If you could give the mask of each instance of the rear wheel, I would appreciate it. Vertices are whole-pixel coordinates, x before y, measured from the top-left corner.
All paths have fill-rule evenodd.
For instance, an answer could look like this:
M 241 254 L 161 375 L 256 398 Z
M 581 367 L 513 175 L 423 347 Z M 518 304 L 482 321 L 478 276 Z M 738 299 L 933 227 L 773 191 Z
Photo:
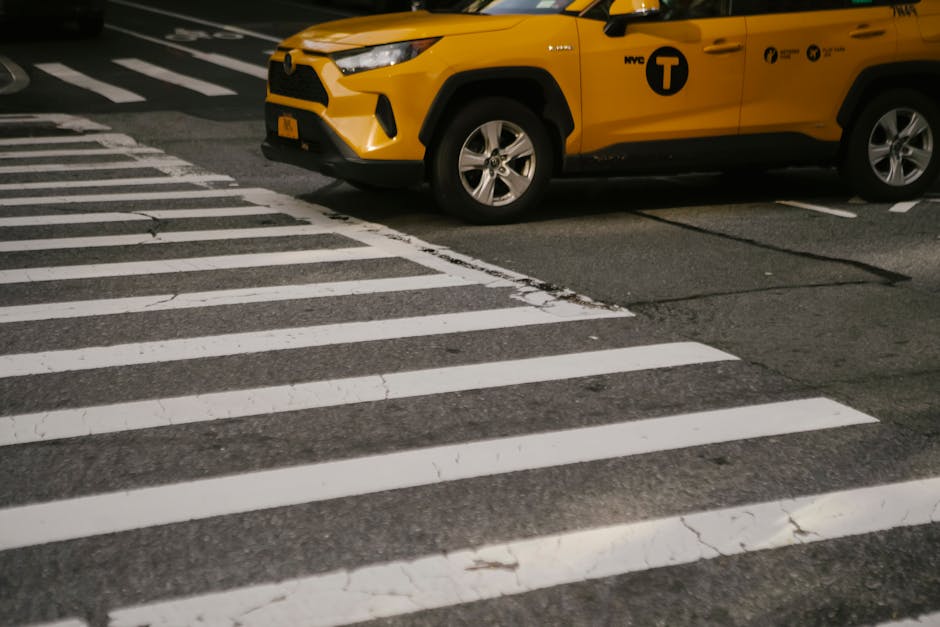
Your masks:
M 917 198 L 925 192 L 936 177 L 940 164 L 937 150 L 940 139 L 940 113 L 936 104 L 920 92 L 900 89 L 887 92 L 877 97 L 862 111 L 850 132 L 841 171 L 851 185 L 861 197 L 873 202 L 893 202 Z
M 545 192 L 553 169 L 553 156 L 547 129 L 542 121 L 529 109 L 515 100 L 503 98 L 487 98 L 472 103 L 457 113 L 445 130 L 436 146 L 432 161 L 432 186 L 439 205 L 447 212 L 475 223 L 502 223 L 514 220 L 537 204 Z

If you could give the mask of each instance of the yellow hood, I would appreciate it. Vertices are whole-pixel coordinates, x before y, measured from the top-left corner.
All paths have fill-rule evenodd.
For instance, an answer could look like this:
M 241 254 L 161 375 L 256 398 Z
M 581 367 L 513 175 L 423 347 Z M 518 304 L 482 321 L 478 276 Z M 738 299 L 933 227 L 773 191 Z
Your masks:
M 525 19 L 525 15 L 495 15 L 430 13 L 425 11 L 371 16 L 346 19 L 316 25 L 285 40 L 282 45 L 286 47 L 304 49 L 314 52 L 329 53 L 357 48 L 431 37 L 439 37 L 509 29 Z

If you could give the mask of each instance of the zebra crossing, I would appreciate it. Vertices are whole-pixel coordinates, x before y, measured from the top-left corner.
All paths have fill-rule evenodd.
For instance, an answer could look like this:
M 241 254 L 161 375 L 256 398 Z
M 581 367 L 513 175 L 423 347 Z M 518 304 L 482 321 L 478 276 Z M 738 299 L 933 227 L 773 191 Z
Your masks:
M 632 313 L 373 224 L 337 217 L 322 208 L 213 174 L 79 117 L 26 114 L 0 117 L 4 133 L 0 190 L 0 477 L 19 477 L 0 488 L 0 577 L 0 623 L 146 625 L 335 625 L 473 607 L 577 584 L 842 542 L 903 530 L 932 532 L 940 520 L 940 476 L 883 472 L 871 480 L 832 478 L 819 490 L 797 480 L 749 477 L 747 461 L 723 485 L 729 493 L 665 494 L 700 451 L 733 450 L 751 463 L 777 454 L 814 468 L 809 437 L 821 437 L 824 451 L 854 451 L 877 438 L 878 418 L 793 385 L 716 347 L 665 335 Z M 448 623 L 447 615 L 431 615 L 430 624 Z M 649 494 L 622 489 L 647 483 Z M 164 578 L 153 582 L 147 564 Z M 462 508 L 480 517 L 458 518 Z
M 148 61 L 136 58 L 115 58 L 110 61 L 115 65 L 170 87 L 180 88 L 208 97 L 231 96 L 238 95 L 233 89 L 175 71 Z M 65 84 L 90 92 L 106 99 L 115 104 L 122 104 L 146 102 L 146 97 L 131 90 L 91 76 L 60 62 L 35 63 L 35 68 Z M 261 77 L 264 72 L 263 66 L 259 66 L 252 71 L 255 76 Z

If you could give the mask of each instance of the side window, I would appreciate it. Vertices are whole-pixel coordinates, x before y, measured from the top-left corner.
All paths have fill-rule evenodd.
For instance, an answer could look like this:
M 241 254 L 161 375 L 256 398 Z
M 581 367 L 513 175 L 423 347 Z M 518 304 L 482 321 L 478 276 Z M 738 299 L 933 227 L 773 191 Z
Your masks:
M 730 7 L 732 0 L 661 0 L 661 14 L 663 20 L 676 20 L 723 16 L 730 14 Z M 584 13 L 583 17 L 590 19 L 607 20 L 609 16 L 609 8 L 614 0 L 601 0 Z
M 731 0 L 731 14 L 736 15 L 755 15 L 781 13 L 803 12 L 840 9 L 858 8 L 891 4 L 891 0 Z M 912 4 L 918 0 L 911 0 Z
M 668 20 L 674 20 L 695 19 L 713 17 L 718 17 L 723 15 L 727 15 L 726 5 L 729 4 L 726 0 L 661 0 L 661 7 L 663 19 Z
M 583 14 L 584 18 L 606 21 L 609 17 L 609 9 L 613 1 L 614 0 L 601 0 L 601 1 L 592 6 L 588 11 Z

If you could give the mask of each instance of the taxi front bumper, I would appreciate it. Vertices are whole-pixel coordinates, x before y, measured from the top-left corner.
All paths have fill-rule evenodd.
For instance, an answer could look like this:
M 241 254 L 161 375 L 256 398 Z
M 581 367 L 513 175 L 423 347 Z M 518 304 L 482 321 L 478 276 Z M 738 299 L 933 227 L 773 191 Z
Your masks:
M 340 179 L 379 187 L 396 188 L 420 185 L 425 179 L 425 166 L 423 161 L 384 160 L 362 159 L 316 113 L 272 103 L 265 103 L 266 138 L 262 145 L 262 153 L 270 160 L 294 165 Z M 297 123 L 299 139 L 284 138 L 278 135 L 278 118 L 285 115 L 294 118 Z

